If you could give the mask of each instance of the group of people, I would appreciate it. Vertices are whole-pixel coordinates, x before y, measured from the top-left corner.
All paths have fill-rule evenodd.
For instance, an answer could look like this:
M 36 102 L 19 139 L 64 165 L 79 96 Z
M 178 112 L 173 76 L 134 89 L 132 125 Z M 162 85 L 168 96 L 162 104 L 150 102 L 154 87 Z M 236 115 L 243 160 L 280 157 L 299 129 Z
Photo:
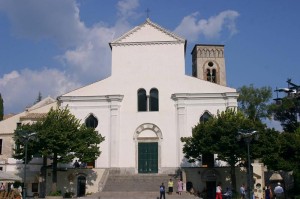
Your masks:
M 276 187 L 272 190 L 270 185 L 266 187 L 265 192 L 265 199 L 283 199 L 284 197 L 284 191 L 282 187 L 280 182 L 278 182 Z M 219 183 L 216 188 L 216 199 L 222 199 L 222 191 L 221 183 Z M 242 184 L 239 191 L 240 191 L 240 193 L 241 199 L 246 199 L 246 191 L 245 184 Z M 177 192 L 180 196 L 183 190 L 183 184 L 182 180 L 179 179 L 177 183 Z M 165 199 L 165 194 L 166 192 L 165 187 L 163 182 L 160 186 L 160 199 Z M 172 179 L 170 179 L 168 183 L 168 191 L 167 193 L 171 195 L 173 192 L 174 183 Z M 225 194 L 223 194 L 225 197 L 226 198 L 230 198 L 232 197 L 232 193 L 230 189 L 228 187 Z
M 284 191 L 282 187 L 281 188 L 281 184 L 282 183 L 278 182 L 276 187 L 275 187 L 273 191 L 272 190 L 271 186 L 270 185 L 266 187 L 265 192 L 265 198 L 268 199 L 276 198 L 277 199 L 283 199 L 284 197 Z
M 87 166 L 85 162 L 82 162 L 81 164 L 77 161 L 79 160 L 76 160 L 73 165 L 75 169 L 76 168 L 86 168 Z
M 173 187 L 174 189 L 174 183 L 172 179 L 171 178 L 168 182 L 168 191 L 167 193 L 170 195 L 172 195 L 174 190 Z M 181 195 L 183 190 L 183 183 L 181 179 L 179 179 L 177 183 L 177 194 Z M 163 199 L 161 198 L 165 199 L 165 194 L 166 192 L 164 184 L 163 182 L 160 186 L 160 199 Z
M 274 198 L 279 199 L 283 199 L 284 197 L 284 191 L 282 187 L 281 188 L 281 184 L 282 183 L 278 182 L 276 187 L 275 188 L 273 192 L 272 189 L 270 185 L 266 187 L 265 192 L 265 199 L 272 199 Z M 245 199 L 246 197 L 246 191 L 245 186 L 243 183 L 242 186 L 240 188 L 241 199 Z

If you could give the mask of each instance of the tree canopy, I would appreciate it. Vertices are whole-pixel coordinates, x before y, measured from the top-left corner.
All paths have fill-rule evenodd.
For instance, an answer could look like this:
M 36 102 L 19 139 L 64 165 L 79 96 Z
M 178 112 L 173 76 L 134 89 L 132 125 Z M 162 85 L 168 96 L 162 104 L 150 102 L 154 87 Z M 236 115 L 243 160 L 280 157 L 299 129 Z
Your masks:
M 56 191 L 57 175 L 57 163 L 62 162 L 66 163 L 70 162 L 75 158 L 79 158 L 80 161 L 87 162 L 93 162 L 101 153 L 99 145 L 104 139 L 95 129 L 87 127 L 83 124 L 73 115 L 70 112 L 66 107 L 62 109 L 52 109 L 48 112 L 47 116 L 40 121 L 33 124 L 25 124 L 15 131 L 15 140 L 17 144 L 24 145 L 21 141 L 20 135 L 18 132 L 22 131 L 31 132 L 36 132 L 36 140 L 28 143 L 28 158 L 36 152 L 45 157 L 51 157 L 53 160 L 53 175 L 52 180 L 53 184 L 52 191 Z M 15 157 L 19 159 L 24 158 L 24 148 L 20 148 L 16 150 Z
M 238 132 L 242 129 L 254 129 L 257 127 L 255 122 L 245 117 L 243 113 L 229 109 L 225 111 L 217 114 L 217 116 L 213 117 L 206 122 L 200 123 L 193 128 L 191 137 L 185 137 L 181 138 L 182 143 L 184 141 L 183 152 L 186 158 L 191 162 L 198 160 L 202 160 L 202 154 L 218 154 L 218 160 L 226 161 L 230 165 L 231 169 L 231 179 L 233 188 L 236 188 L 235 168 L 236 164 L 242 160 L 246 160 L 246 150 L 244 142 L 238 142 L 237 139 Z
M 250 86 L 242 86 L 242 87 L 238 89 L 239 95 L 238 100 L 239 108 L 244 114 L 248 116 L 248 118 L 254 121 L 261 121 L 261 119 L 271 118 L 271 114 L 268 111 L 268 104 L 272 96 L 272 91 L 271 87 L 267 87 L 255 88 L 252 83 Z
M 269 113 L 273 115 L 274 120 L 275 120 L 280 122 L 282 126 L 284 131 L 292 133 L 296 131 L 300 126 L 298 119 L 300 112 L 300 102 L 299 98 L 293 97 L 288 97 L 288 96 L 283 98 L 278 102 L 280 103 L 274 103 L 270 106 L 269 111 Z

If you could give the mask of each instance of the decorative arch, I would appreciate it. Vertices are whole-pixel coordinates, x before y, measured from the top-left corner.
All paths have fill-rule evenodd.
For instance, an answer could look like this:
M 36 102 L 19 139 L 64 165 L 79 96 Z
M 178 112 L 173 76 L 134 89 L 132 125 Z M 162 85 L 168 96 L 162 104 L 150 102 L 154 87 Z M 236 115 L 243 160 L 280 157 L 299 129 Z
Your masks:
M 210 118 L 214 116 L 207 110 L 205 110 L 200 117 L 199 120 L 200 124 L 201 122 L 205 122 Z
M 142 124 L 138 127 L 137 128 L 134 133 L 133 139 L 135 140 L 139 138 L 139 134 L 140 136 L 142 132 L 146 130 L 150 130 L 154 132 L 155 133 L 157 138 L 159 139 L 163 139 L 162 133 L 160 129 L 157 125 L 150 123 L 146 123 Z
M 133 139 L 135 143 L 135 172 L 138 173 L 160 173 L 161 169 L 161 142 L 163 138 L 162 133 L 160 129 L 157 125 L 150 123 L 144 123 L 137 127 L 135 131 L 134 132 Z
M 201 180 L 205 182 L 208 181 L 220 181 L 221 177 L 220 173 L 215 169 L 208 168 L 210 169 L 205 169 L 201 174 Z

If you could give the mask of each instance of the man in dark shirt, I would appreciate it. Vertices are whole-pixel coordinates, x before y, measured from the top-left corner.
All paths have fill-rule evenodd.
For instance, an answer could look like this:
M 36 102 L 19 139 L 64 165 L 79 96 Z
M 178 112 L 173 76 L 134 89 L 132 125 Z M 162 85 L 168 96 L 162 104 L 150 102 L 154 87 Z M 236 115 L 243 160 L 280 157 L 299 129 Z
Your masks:
M 165 199 L 165 187 L 163 182 L 160 186 L 160 199 L 163 199 L 161 198 Z

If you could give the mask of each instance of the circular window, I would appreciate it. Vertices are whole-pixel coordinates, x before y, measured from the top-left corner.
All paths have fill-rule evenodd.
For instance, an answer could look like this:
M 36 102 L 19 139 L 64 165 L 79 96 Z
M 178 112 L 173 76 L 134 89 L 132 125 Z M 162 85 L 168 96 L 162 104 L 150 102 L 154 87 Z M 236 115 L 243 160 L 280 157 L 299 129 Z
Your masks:
M 256 186 L 257 189 L 260 189 L 261 188 L 261 184 L 259 183 L 257 183 Z
M 211 67 L 215 64 L 213 62 L 209 62 L 208 65 L 209 66 Z

